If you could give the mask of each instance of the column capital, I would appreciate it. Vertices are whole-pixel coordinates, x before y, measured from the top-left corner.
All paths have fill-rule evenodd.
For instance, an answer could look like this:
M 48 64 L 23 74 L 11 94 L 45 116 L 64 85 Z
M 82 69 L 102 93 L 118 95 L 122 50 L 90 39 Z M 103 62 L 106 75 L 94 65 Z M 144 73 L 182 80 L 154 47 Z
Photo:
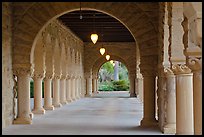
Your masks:
M 28 68 L 17 68 L 13 70 L 14 75 L 20 76 L 24 76 L 29 75 L 30 77 L 31 73 L 31 70 Z
M 46 80 L 47 79 L 53 79 L 54 75 L 54 73 L 47 73 L 46 71 L 44 79 Z
M 173 71 L 175 75 L 183 74 L 187 74 L 191 73 L 191 69 L 184 64 L 176 64 L 172 65 L 172 71 Z
M 141 72 L 142 73 L 143 77 L 152 76 L 156 76 L 156 74 L 155 70 L 151 69 L 142 69 Z
M 174 76 L 174 72 L 168 67 L 166 68 L 164 68 L 164 76 Z
M 32 73 L 32 78 L 35 79 L 43 79 L 45 76 L 45 71 L 44 70 L 40 71 L 35 70 L 33 74 Z
M 54 79 L 60 79 L 61 77 L 62 76 L 58 75 L 55 74 L 53 78 Z
M 197 71 L 202 71 L 202 58 L 200 57 L 189 57 L 187 60 L 187 64 L 190 69 L 194 72 Z
M 63 75 L 59 78 L 63 80 L 66 79 L 67 76 L 65 75 Z

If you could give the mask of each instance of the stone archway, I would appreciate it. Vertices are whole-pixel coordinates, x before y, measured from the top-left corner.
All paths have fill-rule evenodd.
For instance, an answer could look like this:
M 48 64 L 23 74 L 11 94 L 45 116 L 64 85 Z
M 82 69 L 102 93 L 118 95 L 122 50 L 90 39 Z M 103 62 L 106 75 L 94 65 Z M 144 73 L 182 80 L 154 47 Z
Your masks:
M 25 69 L 29 72 L 31 64 L 30 63 L 30 55 L 34 49 L 35 45 L 40 33 L 46 26 L 51 21 L 64 14 L 79 9 L 79 2 L 61 2 L 57 3 L 14 3 L 14 13 L 19 15 L 15 17 L 14 34 L 14 40 L 15 46 L 13 54 L 13 70 L 20 69 Z M 155 7 L 159 7 L 157 3 L 153 4 L 153 3 L 144 4 L 140 3 L 126 3 L 112 2 L 108 3 L 102 2 L 95 3 L 89 2 L 83 2 L 82 5 L 82 10 L 87 9 L 97 10 L 103 12 L 112 16 L 116 18 L 127 27 L 127 29 L 131 32 L 133 36 L 140 46 L 140 50 L 145 48 L 145 52 L 141 52 L 141 56 L 148 56 L 150 55 L 157 56 L 157 34 L 156 36 L 157 30 L 155 20 L 157 17 L 157 8 L 150 9 L 155 12 L 148 14 L 148 12 L 145 12 L 147 8 Z M 18 52 L 23 50 L 28 52 Z M 120 11 L 116 10 L 120 8 Z
M 117 55 L 111 55 L 110 61 L 111 60 L 116 60 L 122 62 L 126 67 L 128 71 L 128 78 L 130 82 L 130 97 L 135 97 L 136 95 L 135 90 L 135 86 L 136 82 L 135 84 L 136 77 L 135 72 L 135 68 L 132 68 L 131 66 L 131 62 L 127 60 L 125 60 L 119 56 Z M 94 63 L 93 67 L 92 68 L 92 77 L 93 83 L 95 83 L 93 86 L 93 90 L 96 90 L 97 87 L 96 84 L 97 86 L 96 82 L 98 81 L 98 74 L 101 67 L 104 63 L 108 62 L 102 55 L 101 57 L 97 59 Z

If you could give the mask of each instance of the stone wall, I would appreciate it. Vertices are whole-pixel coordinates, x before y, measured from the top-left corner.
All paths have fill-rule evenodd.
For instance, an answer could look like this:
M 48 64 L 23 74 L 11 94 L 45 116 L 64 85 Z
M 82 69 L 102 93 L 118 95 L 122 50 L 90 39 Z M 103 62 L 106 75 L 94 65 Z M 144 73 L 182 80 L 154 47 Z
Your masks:
M 13 89 L 14 81 L 13 83 L 12 60 L 12 55 L 11 57 L 12 49 L 12 15 L 11 4 L 6 2 L 5 2 L 3 3 L 2 4 L 2 35 L 3 33 L 2 40 L 2 127 L 5 127 L 11 124 L 13 120 Z

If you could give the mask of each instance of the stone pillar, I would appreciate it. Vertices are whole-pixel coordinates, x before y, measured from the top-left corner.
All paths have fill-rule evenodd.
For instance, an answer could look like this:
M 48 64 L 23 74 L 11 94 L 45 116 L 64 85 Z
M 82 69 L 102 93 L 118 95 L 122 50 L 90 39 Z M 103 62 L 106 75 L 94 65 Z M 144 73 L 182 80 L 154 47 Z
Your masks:
M 53 106 L 56 107 L 61 107 L 62 105 L 60 103 L 60 95 L 59 90 L 60 92 L 60 86 L 59 88 L 60 84 L 59 85 L 60 81 L 60 77 L 58 76 L 54 76 L 53 83 Z
M 202 135 L 202 57 L 201 59 L 194 57 L 190 57 L 188 61 L 188 65 L 192 71 L 193 73 L 193 101 L 194 117 L 194 134 L 197 135 Z
M 75 93 L 76 92 L 75 85 L 75 77 L 73 75 L 71 78 L 71 98 L 74 102 L 76 100 Z
M 54 110 L 54 106 L 52 104 L 52 97 L 51 92 L 52 94 L 52 90 L 51 86 L 52 88 L 51 84 L 53 75 L 47 75 L 46 77 L 45 75 L 44 82 L 44 109 L 47 110 Z
M 18 70 L 14 70 L 15 75 L 17 75 L 17 83 L 18 91 L 17 89 L 18 99 L 17 97 L 18 103 L 17 102 L 18 107 L 17 117 L 13 122 L 15 124 L 32 124 L 32 113 L 30 109 L 30 80 L 29 78 L 30 74 L 30 70 L 24 69 L 20 69 Z
M 194 134 L 193 121 L 193 77 L 192 77 L 193 75 L 188 67 L 184 65 L 173 65 L 172 68 L 173 71 L 176 76 L 176 134 L 182 134 L 180 135 L 189 134 L 191 135 Z
M 66 92 L 66 98 L 67 102 L 72 102 L 73 100 L 71 98 L 71 83 L 70 76 L 67 76 L 66 83 L 66 90 L 67 94 Z
M 92 77 L 92 91 L 93 89 L 92 93 L 97 93 L 97 77 L 98 76 L 94 75 Z
M 135 74 L 129 74 L 130 87 L 129 91 L 130 89 L 130 97 L 137 97 L 135 91 Z
M 62 105 L 67 104 L 66 99 L 66 92 L 65 94 L 66 90 L 65 92 L 66 88 L 66 82 L 65 78 L 67 77 L 63 76 L 62 76 L 60 80 L 60 102 Z
M 164 133 L 167 134 L 175 134 L 176 132 L 176 88 L 175 90 L 176 86 L 176 81 L 174 73 L 169 68 L 165 68 L 164 73 L 165 71 L 166 83 L 166 100 L 165 98 L 166 102 L 166 121 L 164 127 Z
M 75 79 L 75 95 L 76 99 L 80 99 L 79 94 L 79 87 L 78 76 L 76 76 Z
M 88 97 L 91 97 L 92 95 L 92 76 L 91 71 L 86 73 L 85 72 L 86 86 L 86 95 L 84 96 Z
M 155 80 L 156 76 L 152 72 L 148 72 L 148 70 L 142 72 L 144 81 L 144 100 L 143 98 L 144 104 L 144 109 L 143 109 L 144 111 L 143 115 L 144 115 L 142 120 L 141 122 L 141 126 L 157 126 L 157 122 L 155 116 Z
M 92 76 L 90 73 L 89 77 L 87 74 L 86 77 L 86 97 L 91 97 L 92 95 Z
M 45 112 L 44 108 L 42 106 L 42 80 L 44 76 L 44 74 L 34 74 L 33 78 L 34 82 L 34 107 L 32 111 L 34 114 L 44 114 Z

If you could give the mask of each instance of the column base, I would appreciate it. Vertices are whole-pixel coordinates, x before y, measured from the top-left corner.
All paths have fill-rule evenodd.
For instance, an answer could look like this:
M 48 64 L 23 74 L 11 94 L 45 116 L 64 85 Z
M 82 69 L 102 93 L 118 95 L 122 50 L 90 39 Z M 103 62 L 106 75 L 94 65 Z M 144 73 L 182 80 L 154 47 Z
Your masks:
M 44 106 L 44 109 L 47 110 L 54 110 L 54 106 Z
M 134 93 L 130 93 L 130 97 L 136 97 L 138 96 Z
M 58 107 L 62 107 L 62 104 L 58 103 L 60 104 L 53 104 L 53 106 L 57 108 Z
M 59 102 L 63 105 L 67 104 L 67 101 Z
M 72 97 L 72 100 L 75 101 L 77 100 L 76 97 Z
M 42 108 L 40 109 L 34 109 L 33 108 L 32 113 L 37 114 L 45 114 L 45 110 Z
M 71 98 L 67 100 L 67 103 L 73 102 L 73 100 Z
M 156 119 L 149 119 L 143 118 L 140 124 L 142 127 L 153 127 L 158 126 L 158 123 Z
M 176 132 L 176 124 L 168 124 L 164 126 L 164 132 L 163 130 L 164 134 L 175 134 Z
M 78 96 L 75 98 L 79 99 L 82 97 Z
M 194 133 L 192 132 L 188 132 L 184 133 L 177 133 L 174 135 L 194 135 Z
M 23 117 L 21 118 L 16 118 L 13 122 L 13 124 L 32 124 L 32 121 L 30 117 L 29 118 L 25 117 L 27 118 Z
M 85 97 L 91 97 L 93 95 L 91 94 L 86 94 Z

